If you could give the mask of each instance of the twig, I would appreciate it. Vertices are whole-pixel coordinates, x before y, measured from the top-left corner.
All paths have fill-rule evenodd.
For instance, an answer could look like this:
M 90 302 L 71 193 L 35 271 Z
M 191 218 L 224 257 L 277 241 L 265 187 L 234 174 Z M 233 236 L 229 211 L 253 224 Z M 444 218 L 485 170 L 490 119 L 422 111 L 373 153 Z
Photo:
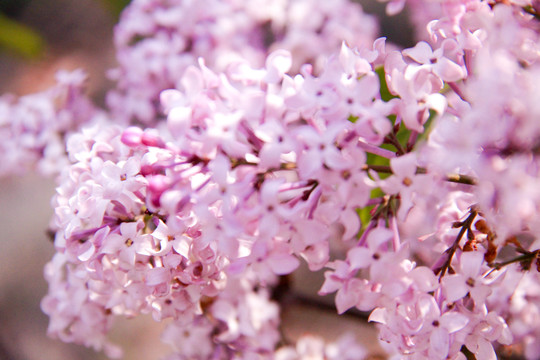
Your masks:
M 436 275 L 440 272 L 439 280 L 445 275 L 447 270 L 451 267 L 452 258 L 459 247 L 459 243 L 467 231 L 470 231 L 473 222 L 478 213 L 475 207 L 471 207 L 469 216 L 462 222 L 458 223 L 458 226 L 461 226 L 460 232 L 458 234 L 452 246 L 448 249 L 447 249 L 445 253 L 448 254 L 447 258 L 445 262 L 440 269 L 435 269 L 435 273 Z

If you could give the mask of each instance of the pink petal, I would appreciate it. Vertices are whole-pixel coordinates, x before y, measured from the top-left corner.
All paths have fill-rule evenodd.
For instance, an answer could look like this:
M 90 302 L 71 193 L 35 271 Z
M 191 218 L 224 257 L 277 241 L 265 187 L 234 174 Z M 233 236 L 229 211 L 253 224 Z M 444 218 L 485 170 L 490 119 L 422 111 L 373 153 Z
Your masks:
M 443 292 L 446 298 L 449 302 L 453 302 L 458 300 L 464 297 L 469 291 L 469 289 L 466 285 L 464 279 L 462 275 L 447 275 L 441 279 L 443 290 Z
M 113 254 L 124 246 L 124 238 L 118 234 L 113 233 L 109 235 L 100 250 L 101 253 L 108 254 Z
M 477 359 L 488 360 L 495 360 L 498 358 L 497 357 L 492 344 L 488 341 L 484 339 L 480 338 L 478 340 L 478 347 L 476 352 L 475 353 Z
M 360 103 L 365 103 L 371 101 L 380 91 L 380 85 L 378 77 L 375 73 L 371 72 L 366 75 L 359 80 L 356 90 L 356 97 Z
M 416 173 L 417 164 L 416 153 L 408 153 L 408 154 L 390 159 L 390 166 L 394 175 L 404 178 L 404 177 L 408 177 L 412 180 Z
M 322 223 L 318 221 L 304 219 L 300 219 L 294 223 L 294 227 L 295 227 L 302 238 L 304 245 L 311 245 L 325 241 L 330 235 L 330 231 L 327 226 Z
M 447 82 L 454 82 L 463 79 L 466 75 L 463 69 L 457 64 L 444 57 L 438 59 L 437 63 L 434 67 L 436 71 L 442 79 Z
M 478 284 L 474 287 L 470 289 L 471 297 L 472 297 L 474 301 L 476 306 L 482 306 L 484 303 L 487 297 L 491 294 L 491 290 L 489 287 L 482 284 L 478 281 Z
M 222 154 L 218 154 L 215 158 L 209 165 L 209 167 L 213 174 L 213 178 L 218 184 L 222 186 L 226 186 L 228 182 L 227 181 L 228 174 L 230 170 L 231 166 L 229 158 Z
M 368 322 L 375 322 L 383 324 L 386 324 L 387 312 L 388 311 L 384 308 L 375 308 L 371 313 L 368 319 Z
M 423 294 L 418 298 L 416 306 L 419 316 L 424 319 L 429 319 L 430 322 L 432 319 L 436 319 L 440 317 L 440 310 L 433 296 L 427 294 Z
M 169 129 L 174 135 L 179 136 L 184 135 L 191 125 L 192 111 L 190 107 L 179 106 L 172 108 L 168 115 L 167 120 L 167 124 Z
M 446 110 L 448 101 L 447 100 L 444 96 L 444 95 L 438 93 L 434 93 L 427 96 L 426 103 L 425 102 L 426 107 L 435 111 L 439 114 L 443 114 Z
M 302 154 L 298 158 L 297 162 L 298 168 L 300 174 L 303 179 L 311 178 L 321 168 L 322 164 L 322 155 L 320 151 L 314 149 Z
M 200 70 L 194 66 L 189 66 L 185 71 L 180 82 L 183 88 L 187 93 L 194 94 L 198 93 L 203 90 L 204 86 L 203 77 Z
M 345 169 L 349 167 L 349 163 L 345 160 L 341 152 L 332 146 L 326 148 L 323 153 L 323 158 L 326 165 L 332 169 L 337 170 L 341 170 Z
M 279 167 L 281 163 L 282 147 L 274 143 L 265 143 L 259 153 L 260 165 L 261 167 L 266 168 Z
M 440 321 L 441 325 L 451 333 L 458 331 L 464 328 L 469 322 L 469 318 L 465 315 L 460 313 L 454 312 L 449 312 L 442 315 L 439 321 Z
M 368 249 L 364 247 L 357 247 L 348 251 L 347 255 L 347 259 L 349 263 L 352 270 L 356 269 L 365 268 L 369 266 L 373 260 L 372 257 L 372 252 Z
M 207 88 L 216 88 L 220 85 L 220 80 L 219 76 L 207 67 L 203 58 L 201 56 L 198 60 L 199 66 L 201 70 L 202 76 Z
M 170 273 L 168 269 L 161 267 L 156 267 L 158 268 L 153 268 L 148 270 L 146 274 L 146 285 L 151 286 L 153 286 L 168 282 L 170 277 Z
M 397 14 L 403 10 L 405 4 L 405 0 L 393 0 L 388 3 L 386 7 L 386 13 L 388 16 L 392 16 Z
M 413 280 L 419 290 L 423 292 L 427 292 L 434 291 L 438 286 L 438 282 L 437 278 L 431 269 L 424 266 L 413 269 L 409 274 L 409 275 Z
M 360 219 L 358 215 L 355 210 L 351 209 L 346 209 L 348 210 L 343 210 L 342 215 L 341 213 L 340 221 L 343 225 L 345 227 L 345 231 L 342 238 L 345 240 L 349 239 L 355 236 L 359 232 L 361 223 L 360 224 Z
M 342 314 L 349 309 L 355 306 L 357 302 L 357 294 L 349 288 L 347 282 L 342 288 L 338 290 L 335 301 L 338 314 Z
M 341 288 L 343 285 L 343 280 L 334 275 L 334 271 L 326 271 L 324 274 L 325 280 L 321 288 L 318 292 L 319 295 L 326 295 L 334 292 Z
M 417 62 L 421 64 L 429 64 L 431 59 L 433 55 L 433 52 L 429 44 L 423 41 L 419 41 L 415 47 L 406 49 L 402 51 L 403 55 L 407 56 L 411 58 Z
M 266 82 L 271 83 L 276 83 L 280 81 L 285 73 L 289 70 L 292 64 L 292 58 L 290 52 L 285 50 L 276 50 L 269 55 L 266 61 L 267 74 L 265 78 Z
M 234 306 L 230 302 L 223 300 L 217 300 L 212 306 L 212 315 L 218 319 L 226 322 L 237 317 L 237 312 Z
M 278 233 L 280 226 L 280 220 L 277 216 L 270 214 L 271 215 L 264 216 L 261 220 L 259 226 L 259 234 L 262 238 L 267 239 L 274 237 Z
M 320 242 L 316 244 L 309 246 L 305 250 L 301 252 L 301 255 L 308 264 L 309 269 L 312 271 L 317 271 L 321 269 L 328 263 L 329 259 L 329 247 L 327 242 Z
M 87 241 L 81 246 L 80 251 L 78 258 L 79 260 L 84 262 L 89 260 L 95 252 L 95 248 L 92 242 L 88 241 Z
M 480 270 L 481 266 L 484 261 L 484 254 L 479 251 L 468 251 L 470 252 L 465 252 L 461 254 L 460 261 L 460 265 L 461 273 L 464 277 L 468 278 L 470 277 L 474 279 L 479 275 Z
M 367 236 L 367 242 L 370 250 L 375 251 L 383 244 L 387 242 L 392 239 L 394 235 L 392 231 L 387 228 L 377 227 L 369 232 Z
M 271 255 L 268 259 L 268 263 L 271 269 L 275 274 L 280 275 L 286 275 L 291 273 L 300 265 L 300 261 L 294 256 L 289 254 L 280 253 Z
M 122 143 L 129 146 L 136 146 L 141 144 L 143 130 L 137 127 L 129 127 L 122 133 L 121 138 Z
M 182 256 L 174 254 L 175 253 L 170 253 L 164 257 L 163 256 L 163 260 L 164 266 L 171 268 L 175 268 L 179 266 L 182 261 Z
M 429 350 L 430 358 L 435 359 L 446 359 L 449 351 L 449 345 L 450 341 L 448 331 L 442 327 L 438 327 L 433 330 L 430 336 L 430 348 Z
M 169 112 L 171 108 L 181 103 L 184 98 L 184 95 L 179 91 L 175 89 L 169 89 L 162 91 L 160 94 L 160 102 L 166 114 L 167 113 Z
M 339 55 L 339 59 L 344 69 L 347 74 L 366 74 L 372 70 L 371 66 L 368 61 L 358 56 L 347 46 L 345 42 L 342 42 L 341 50 Z

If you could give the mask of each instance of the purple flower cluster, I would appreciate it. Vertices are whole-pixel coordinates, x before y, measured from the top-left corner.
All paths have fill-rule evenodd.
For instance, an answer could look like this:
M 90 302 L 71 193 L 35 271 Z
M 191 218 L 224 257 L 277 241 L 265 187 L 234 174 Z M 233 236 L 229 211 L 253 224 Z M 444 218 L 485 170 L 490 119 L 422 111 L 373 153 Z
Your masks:
M 117 82 L 117 88 L 108 95 L 108 102 L 117 119 L 153 124 L 162 114 L 159 104 L 159 93 L 163 90 L 179 86 L 179 80 L 188 66 L 197 62 L 198 57 L 203 57 L 207 65 L 219 71 L 237 61 L 246 61 L 255 67 L 262 66 L 268 53 L 277 49 L 286 49 L 294 54 L 295 71 L 302 65 L 309 62 L 321 68 L 325 56 L 331 55 L 343 40 L 354 46 L 367 46 L 374 40 L 377 30 L 377 24 L 374 17 L 364 14 L 360 5 L 346 0 L 337 0 L 330 3 L 311 0 L 258 0 L 246 2 L 237 0 L 220 1 L 216 0 L 190 1 L 135 0 L 123 13 L 120 21 L 115 30 L 115 42 L 119 67 L 111 71 L 109 76 Z
M 23 96 L 19 98 L 10 94 L 6 94 L 0 97 L 0 177 L 12 175 L 22 175 L 31 170 L 37 169 L 38 172 L 46 176 L 54 176 L 70 164 L 65 155 L 65 140 L 66 134 L 76 131 L 81 126 L 89 121 L 98 111 L 84 94 L 84 84 L 86 76 L 82 69 L 70 73 L 63 71 L 59 72 L 56 77 L 57 85 L 44 92 Z
M 56 254 L 44 271 L 50 289 L 41 306 L 50 317 L 49 335 L 105 351 L 109 357 L 121 357 L 121 350 L 106 339 L 114 318 L 151 314 L 156 321 L 171 319 L 162 337 L 175 350 L 169 359 L 363 359 L 367 352 L 348 336 L 329 344 L 308 334 L 295 344 L 285 344 L 280 332 L 279 299 L 271 290 L 304 262 L 311 271 L 326 269 L 319 295 L 334 294 L 338 314 L 353 308 L 370 313 L 368 320 L 378 324 L 379 338 L 392 359 L 496 359 L 498 352 L 514 352 L 534 360 L 540 351 L 540 295 L 539 184 L 540 108 L 536 98 L 540 88 L 540 5 L 536 2 L 442 1 L 437 10 L 421 15 L 428 32 L 413 48 L 393 51 L 384 38 L 372 39 L 374 22 L 355 5 L 345 1 L 329 4 L 307 1 L 207 1 L 206 7 L 191 1 L 144 1 L 134 1 L 125 11 L 115 33 L 120 67 L 112 71 L 118 86 L 109 95 L 111 112 L 94 110 L 81 94 L 76 72 L 47 93 L 6 101 L 0 111 L 39 114 L 33 134 L 27 124 L 20 133 L 64 140 L 68 166 L 60 173 L 53 203 Z M 0 131 L 15 134 L 20 120 L 35 119 L 23 114 L 1 123 Z M 34 163 L 48 154 L 28 135 L 30 160 Z M 406 1 L 390 1 L 388 12 L 398 12 Z M 47 120 L 65 118 L 62 126 Z M 10 141 L 23 141 L 28 136 L 16 136 Z M 426 14 L 438 16 L 425 22 Z

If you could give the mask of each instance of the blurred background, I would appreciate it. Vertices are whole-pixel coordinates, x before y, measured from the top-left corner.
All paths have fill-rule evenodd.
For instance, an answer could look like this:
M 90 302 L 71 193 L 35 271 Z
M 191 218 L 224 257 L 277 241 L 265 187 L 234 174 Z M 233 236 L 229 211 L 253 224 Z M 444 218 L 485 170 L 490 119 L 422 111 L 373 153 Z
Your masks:
M 0 95 L 7 92 L 22 95 L 43 90 L 54 84 L 54 75 L 57 70 L 83 68 L 90 76 L 88 91 L 97 104 L 103 105 L 105 93 L 112 85 L 105 76 L 106 70 L 115 65 L 112 32 L 121 10 L 127 4 L 128 0 L 0 0 Z M 53 245 L 46 232 L 52 213 L 49 203 L 54 191 L 54 181 L 28 174 L 24 177 L 0 179 L 0 360 L 107 359 L 103 354 L 48 338 L 46 334 L 48 319 L 40 310 L 40 300 L 48 290 L 43 275 L 43 268 L 54 252 Z M 370 351 L 372 359 L 383 359 L 374 330 L 361 315 L 355 312 L 338 317 L 333 307 L 333 296 L 321 300 L 315 295 L 323 281 L 322 273 L 310 274 L 304 268 L 290 280 L 294 295 L 289 297 L 283 311 L 283 329 L 286 337 L 292 341 L 305 332 L 320 335 L 330 340 L 347 331 L 352 331 Z M 111 337 L 123 345 L 126 352 L 126 359 L 158 359 L 169 352 L 168 348 L 160 343 L 159 338 L 163 325 L 145 317 L 119 321 Z M 399 19 L 381 23 L 381 33 L 398 43 L 410 45 L 410 32 Z M 384 5 L 372 1 L 362 3 L 367 13 L 384 13 Z

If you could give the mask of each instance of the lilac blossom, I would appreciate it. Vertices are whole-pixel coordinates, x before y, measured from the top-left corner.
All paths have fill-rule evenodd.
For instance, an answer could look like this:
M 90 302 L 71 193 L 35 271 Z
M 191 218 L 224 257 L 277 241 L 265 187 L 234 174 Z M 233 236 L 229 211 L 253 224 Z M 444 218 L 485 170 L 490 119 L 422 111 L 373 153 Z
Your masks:
M 108 95 L 111 112 L 97 110 L 82 96 L 82 73 L 60 74 L 58 86 L 43 94 L 2 98 L 0 130 L 6 173 L 17 173 L 36 165 L 58 176 L 52 225 L 56 253 L 44 271 L 50 288 L 41 305 L 50 320 L 48 335 L 103 351 L 111 358 L 121 356 L 121 349 L 106 339 L 115 318 L 151 314 L 155 321 L 170 320 L 161 339 L 172 346 L 171 359 L 361 359 L 366 352 L 349 336 L 330 344 L 308 335 L 289 345 L 280 333 L 280 298 L 271 291 L 304 263 L 312 271 L 325 269 L 320 295 L 334 294 L 338 314 L 354 309 L 369 313 L 369 321 L 377 324 L 380 341 L 393 359 L 495 359 L 502 346 L 522 347 L 525 358 L 534 359 L 538 352 L 540 244 L 538 240 L 540 199 L 538 170 L 539 128 L 538 7 L 536 2 L 441 1 L 417 3 L 439 7 L 419 17 L 428 30 L 416 45 L 405 50 L 388 49 L 384 38 L 373 40 L 373 21 L 357 5 L 343 1 L 331 5 L 309 1 L 195 2 L 134 0 L 124 13 L 115 34 L 119 67 L 110 73 L 118 84 Z M 411 1 L 389 1 L 387 11 L 395 14 Z
M 0 177 L 5 177 L 13 174 L 20 175 L 36 169 L 41 175 L 55 177 L 69 162 L 65 155 L 65 145 L 66 135 L 77 130 L 80 125 L 89 121 L 98 112 L 84 93 L 86 75 L 81 69 L 72 72 L 62 71 L 57 73 L 55 86 L 44 92 L 17 97 L 8 93 L 0 97 L 0 156 Z
M 331 5 L 311 0 L 262 1 L 243 2 L 239 1 L 220 1 L 208 0 L 203 3 L 177 0 L 167 2 L 154 0 L 138 0 L 131 3 L 122 14 L 121 20 L 115 31 L 115 42 L 119 67 L 111 71 L 109 76 L 117 82 L 117 89 L 109 93 L 108 102 L 116 117 L 152 124 L 161 113 L 159 105 L 159 93 L 163 90 L 179 86 L 178 81 L 188 66 L 196 64 L 198 57 L 202 56 L 211 68 L 220 71 L 232 63 L 246 61 L 255 67 L 262 66 L 267 54 L 278 49 L 285 49 L 294 53 L 295 69 L 307 62 L 313 62 L 319 69 L 325 59 L 342 41 L 346 41 L 352 46 L 366 46 L 372 42 L 378 25 L 373 17 L 364 13 L 360 5 L 344 0 L 335 1 Z

